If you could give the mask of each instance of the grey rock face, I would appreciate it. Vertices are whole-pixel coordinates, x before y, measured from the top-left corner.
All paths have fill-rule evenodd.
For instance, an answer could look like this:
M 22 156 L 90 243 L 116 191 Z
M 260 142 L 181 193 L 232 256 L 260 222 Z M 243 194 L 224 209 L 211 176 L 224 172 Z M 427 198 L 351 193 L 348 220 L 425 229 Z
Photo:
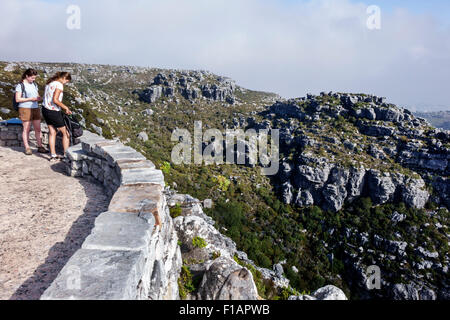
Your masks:
M 328 180 L 328 177 L 331 170 L 331 165 L 325 163 L 321 166 L 313 167 L 306 165 L 298 165 L 298 172 L 295 178 L 296 184 L 299 187 L 305 187 L 307 188 L 311 186 L 311 184 L 315 184 L 321 186 Z
M 362 109 L 358 109 L 354 111 L 354 113 L 355 117 L 360 118 L 364 118 L 370 120 L 376 120 L 376 114 L 373 108 L 364 108 Z
M 274 270 L 276 275 L 279 277 L 282 277 L 284 272 L 282 265 L 278 263 L 279 264 L 275 264 L 273 267 Z
M 317 290 L 312 294 L 316 299 L 321 300 L 347 300 L 347 298 L 342 290 L 336 287 L 331 285 L 328 285 L 324 287 Z
M 392 200 L 396 189 L 396 187 L 390 174 L 382 174 L 376 170 L 370 170 L 368 174 L 368 185 L 370 192 L 371 197 L 375 204 L 380 204 L 385 203 Z
M 183 206 L 183 211 L 182 215 L 174 219 L 174 225 L 177 230 L 179 238 L 183 242 L 182 251 L 184 261 L 194 260 L 198 261 L 203 260 L 207 262 L 201 264 L 191 265 L 191 270 L 203 275 L 208 267 L 212 262 L 218 260 L 211 260 L 213 256 L 219 253 L 221 258 L 232 260 L 235 255 L 244 263 L 253 266 L 261 273 L 261 277 L 267 281 L 272 281 L 276 288 L 286 288 L 289 284 L 289 280 L 284 277 L 280 271 L 278 273 L 272 270 L 257 267 L 253 261 L 249 260 L 246 253 L 236 250 L 236 244 L 229 238 L 223 235 L 214 228 L 214 221 L 203 213 L 199 201 L 187 195 L 171 194 L 168 201 L 172 205 L 178 203 Z M 191 244 L 193 238 L 199 236 L 205 240 L 207 245 L 204 249 L 194 248 Z M 240 278 L 245 274 L 239 274 L 233 277 Z
M 182 96 L 186 99 L 190 101 L 193 101 L 197 99 L 200 95 L 200 90 L 197 88 L 191 88 L 193 89 L 187 88 L 182 88 L 180 92 Z
M 443 203 L 442 204 L 446 206 L 448 209 L 450 206 L 450 179 L 442 177 L 436 177 L 432 182 L 433 187 L 440 196 L 440 199 L 441 197 Z
M 392 127 L 381 125 L 376 125 L 366 124 L 360 123 L 358 126 L 360 130 L 361 133 L 365 134 L 365 135 L 378 137 L 383 136 L 392 136 L 396 130 Z
M 332 285 L 327 285 L 327 286 L 320 288 L 314 292 L 310 295 L 291 296 L 290 295 L 289 300 L 348 300 L 344 292 L 340 289 Z
M 280 177 L 283 180 L 287 180 L 291 175 L 292 171 L 292 167 L 289 163 L 285 162 L 284 162 L 281 164 Z
M 424 287 L 423 288 L 419 290 L 419 299 L 422 300 L 436 300 L 437 298 L 437 294 L 432 290 L 428 288 Z
M 95 125 L 96 124 L 91 124 L 91 126 L 97 134 L 101 136 L 102 134 L 102 128 Z
M 418 291 L 412 284 L 394 284 L 391 290 L 391 295 L 392 299 L 397 300 L 419 300 L 419 296 Z
M 301 206 L 299 207 L 309 206 L 314 204 L 314 199 L 311 193 L 307 190 L 299 190 L 295 201 L 296 205 Z
M 148 141 L 149 137 L 148 139 L 148 136 L 146 132 L 140 132 L 138 135 L 138 139 L 144 142 Z
M 210 253 L 216 252 L 220 252 L 221 256 L 225 256 L 231 259 L 236 251 L 236 245 L 232 240 L 224 236 L 216 229 L 199 216 L 180 216 L 174 219 L 174 224 L 178 234 L 178 236 L 183 243 L 188 245 L 192 244 L 193 238 L 198 237 L 204 239 L 207 244 L 206 250 L 202 253 L 195 253 L 195 258 L 199 260 L 202 259 L 210 260 Z M 189 247 L 188 250 L 192 251 L 194 247 Z
M 285 182 L 282 186 L 283 192 L 283 199 L 284 203 L 289 204 L 292 202 L 293 197 L 292 186 L 289 182 Z
M 148 116 L 152 116 L 154 113 L 155 112 L 151 109 L 146 109 L 141 113 L 144 115 Z
M 232 259 L 224 257 L 219 257 L 213 261 L 208 265 L 200 286 L 198 294 L 199 298 L 203 300 L 257 300 L 258 296 L 256 287 L 254 283 L 252 274 L 247 269 L 240 266 Z
M 404 221 L 406 219 L 406 215 L 398 213 L 399 212 L 395 211 L 392 216 L 391 219 L 392 222 L 396 223 Z
M 305 114 L 297 104 L 293 103 L 286 103 L 278 102 L 276 103 L 270 107 L 270 111 L 274 113 L 276 115 L 284 118 L 286 117 L 290 117 L 300 119 L 302 120 L 305 119 Z
M 425 182 L 421 179 L 411 179 L 402 186 L 403 190 L 402 194 L 403 200 L 408 206 L 418 208 L 423 208 L 427 202 L 430 196 L 428 192 L 425 188 Z
M 153 86 L 146 89 L 141 92 L 138 92 L 140 99 L 145 102 L 149 103 L 153 103 L 157 101 L 158 99 L 162 97 L 163 90 L 161 86 Z
M 363 168 L 354 168 L 354 167 L 350 169 L 349 179 L 347 185 L 347 189 L 348 195 L 347 200 L 352 201 L 358 197 L 362 194 L 365 181 L 366 170 Z
M 404 118 L 403 112 L 399 109 L 395 108 L 381 108 L 379 107 L 375 109 L 376 114 L 376 118 L 377 120 L 394 122 L 398 122 L 403 120 Z
M 340 210 L 342 207 L 344 203 L 344 201 L 347 195 L 347 192 L 344 186 L 335 185 L 331 184 L 327 184 L 324 188 L 322 192 L 325 202 L 325 206 L 323 207 L 327 210 L 330 210 L 335 212 Z
M 0 108 L 0 112 L 7 115 L 8 114 L 12 111 L 11 110 L 6 108 L 2 108 L 4 107 Z

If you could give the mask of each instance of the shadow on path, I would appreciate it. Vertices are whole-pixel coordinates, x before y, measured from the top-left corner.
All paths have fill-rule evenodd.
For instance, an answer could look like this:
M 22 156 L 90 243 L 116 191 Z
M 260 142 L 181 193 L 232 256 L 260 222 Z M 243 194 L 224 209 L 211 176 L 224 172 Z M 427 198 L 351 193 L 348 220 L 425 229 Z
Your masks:
M 43 293 L 51 284 L 71 257 L 81 246 L 86 237 L 89 235 L 94 225 L 95 218 L 101 213 L 107 211 L 110 200 L 104 192 L 98 193 L 99 189 L 103 190 L 103 186 L 99 185 L 95 186 L 94 182 L 81 178 L 73 178 L 78 180 L 83 187 L 87 198 L 87 203 L 83 213 L 72 225 L 63 242 L 55 243 L 49 251 L 45 262 L 36 269 L 33 275 L 26 280 L 15 292 L 10 298 L 10 300 L 38 300 Z M 52 170 L 65 175 L 64 164 L 60 162 L 51 166 Z M 98 191 L 92 193 L 92 188 Z

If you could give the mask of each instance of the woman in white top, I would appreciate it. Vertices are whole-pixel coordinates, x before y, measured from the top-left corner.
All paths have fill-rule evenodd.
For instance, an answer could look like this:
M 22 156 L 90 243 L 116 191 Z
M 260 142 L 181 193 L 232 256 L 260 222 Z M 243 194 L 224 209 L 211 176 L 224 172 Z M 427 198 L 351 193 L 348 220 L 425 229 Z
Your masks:
M 48 151 L 43 147 L 41 137 L 41 114 L 38 102 L 42 100 L 39 94 L 37 85 L 35 81 L 38 74 L 36 70 L 32 69 L 27 69 L 22 76 L 22 82 L 16 86 L 15 93 L 15 98 L 19 108 L 19 117 L 23 124 L 22 138 L 25 149 L 25 155 L 32 155 L 32 152 L 29 146 L 29 135 L 32 123 L 34 128 L 36 140 L 37 140 L 39 153 L 48 153 Z
M 67 72 L 58 72 L 48 80 L 45 90 L 43 107 L 42 112 L 47 124 L 49 128 L 49 143 L 51 154 L 50 162 L 54 162 L 59 160 L 56 154 L 55 146 L 57 131 L 61 132 L 63 137 L 63 142 L 64 154 L 70 144 L 70 137 L 63 120 L 62 109 L 68 115 L 73 114 L 68 107 L 62 103 L 63 95 L 64 85 L 71 81 L 71 75 Z

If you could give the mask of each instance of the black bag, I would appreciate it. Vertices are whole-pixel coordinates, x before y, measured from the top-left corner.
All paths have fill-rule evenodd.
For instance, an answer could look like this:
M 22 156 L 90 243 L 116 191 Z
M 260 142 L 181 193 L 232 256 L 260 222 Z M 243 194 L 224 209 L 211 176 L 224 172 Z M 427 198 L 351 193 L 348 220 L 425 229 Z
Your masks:
M 77 139 L 83 135 L 83 130 L 81 124 L 77 121 L 75 117 L 71 115 L 70 116 L 63 113 L 64 122 L 68 132 L 69 132 L 71 143 L 71 145 L 76 145 L 80 143 L 80 139 Z
M 19 109 L 19 104 L 16 100 L 16 94 L 14 91 L 13 100 L 13 107 L 15 111 L 18 111 Z M 25 87 L 24 83 L 22 82 L 19 84 L 21 85 L 22 93 L 22 98 L 27 98 Z M 38 89 L 37 85 L 34 81 L 33 83 L 38 91 Z

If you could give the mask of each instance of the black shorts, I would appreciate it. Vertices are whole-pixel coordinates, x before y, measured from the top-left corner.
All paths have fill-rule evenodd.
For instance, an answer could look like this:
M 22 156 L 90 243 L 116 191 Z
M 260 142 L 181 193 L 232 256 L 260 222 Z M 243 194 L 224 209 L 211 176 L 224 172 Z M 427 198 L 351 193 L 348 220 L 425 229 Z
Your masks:
M 46 109 L 48 108 L 43 107 L 42 109 L 42 113 L 47 125 L 50 125 L 57 129 L 58 128 L 65 127 L 65 124 L 63 119 L 63 115 L 61 111 L 57 111 Z

